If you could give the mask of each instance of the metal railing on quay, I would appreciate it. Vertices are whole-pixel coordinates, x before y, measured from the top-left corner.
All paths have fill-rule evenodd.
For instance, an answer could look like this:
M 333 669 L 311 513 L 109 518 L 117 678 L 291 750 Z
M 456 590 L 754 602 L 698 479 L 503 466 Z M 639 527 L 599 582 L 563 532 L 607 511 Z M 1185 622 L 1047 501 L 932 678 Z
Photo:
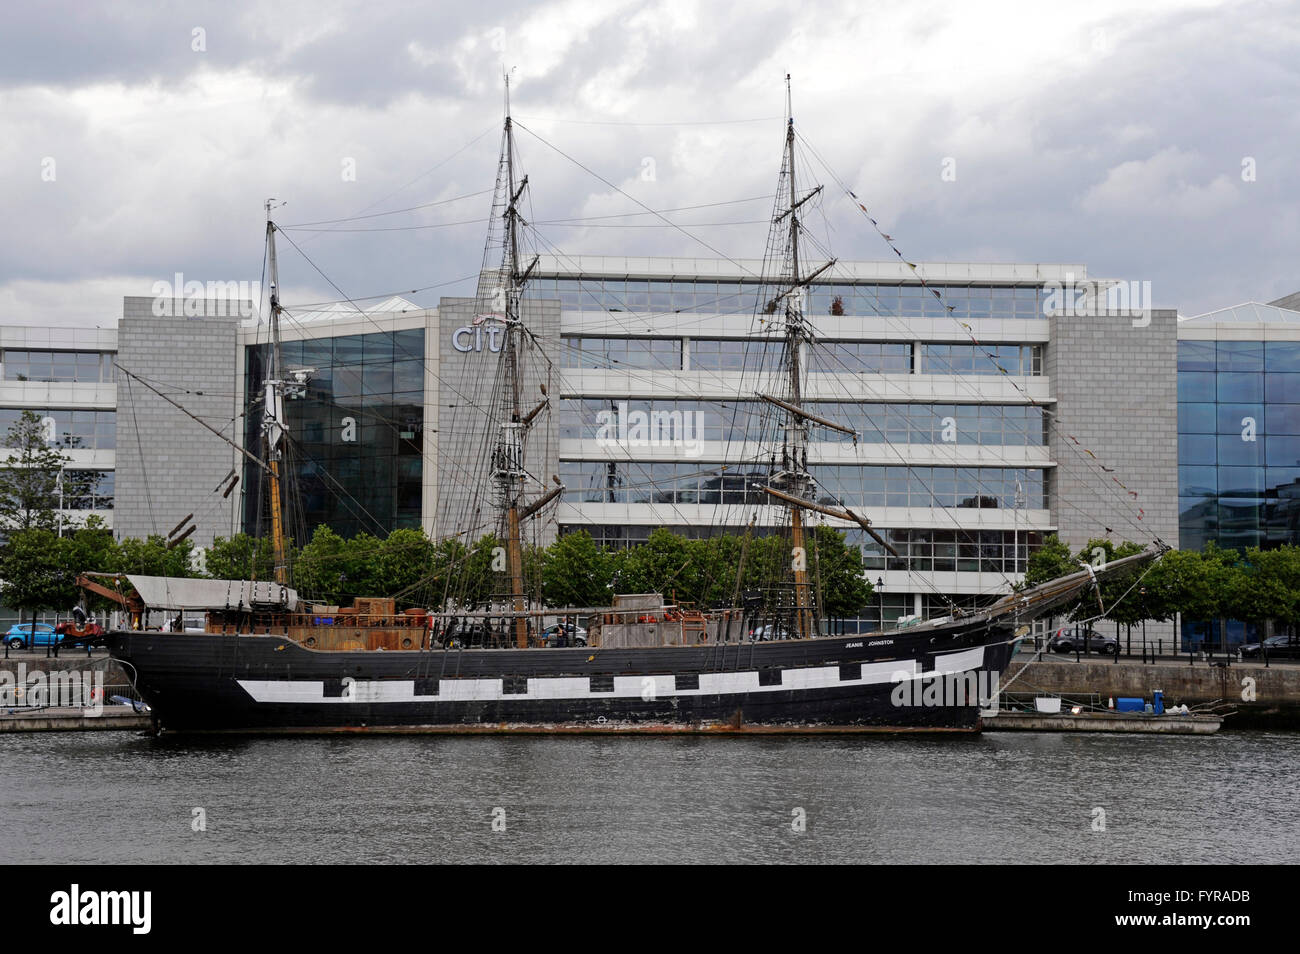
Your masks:
M 1266 666 L 1300 664 L 1300 652 L 1294 651 L 1282 654 L 1268 652 L 1267 647 L 1244 654 L 1242 644 L 1230 644 L 1225 647 L 1220 640 L 1183 640 L 1159 638 L 1142 642 L 1107 639 L 1098 640 L 1099 645 L 1085 648 L 1081 639 L 1073 640 L 1067 650 L 1052 649 L 1050 636 L 1036 635 L 1021 644 L 1019 654 L 1066 661 L 1137 662 L 1144 664 L 1155 664 L 1159 662 L 1181 662 L 1191 666 L 1223 667 L 1242 664 Z

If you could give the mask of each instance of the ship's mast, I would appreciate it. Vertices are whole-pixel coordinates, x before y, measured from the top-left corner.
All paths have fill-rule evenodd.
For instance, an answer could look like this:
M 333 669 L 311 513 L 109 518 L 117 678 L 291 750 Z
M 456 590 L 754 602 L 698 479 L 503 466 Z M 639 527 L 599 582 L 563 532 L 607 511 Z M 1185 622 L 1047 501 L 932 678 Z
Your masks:
M 784 270 L 775 294 L 763 311 L 773 315 L 780 306 L 783 311 L 783 369 L 789 374 L 784 397 L 760 392 L 756 396 L 783 412 L 783 433 L 780 467 L 774 466 L 763 489 L 775 504 L 786 507 L 790 515 L 792 569 L 794 581 L 794 627 L 797 637 L 818 636 L 821 612 L 810 582 L 805 530 L 805 513 L 816 513 L 855 524 L 891 555 L 898 557 L 898 551 L 873 528 L 869 520 L 844 505 L 830 506 L 813 498 L 815 482 L 808 469 L 808 447 L 810 427 L 814 425 L 850 435 L 856 444 L 858 435 L 853 429 L 802 407 L 802 359 L 805 345 L 814 341 L 804 314 L 805 293 L 810 284 L 837 263 L 833 258 L 803 275 L 800 255 L 800 208 L 822 191 L 820 185 L 799 198 L 796 183 L 795 135 L 790 94 L 790 78 L 787 74 L 787 124 L 783 172 L 788 193 L 784 209 L 775 214 L 770 239 L 772 253 L 780 240 L 784 247 Z
M 504 253 L 500 277 L 504 284 L 496 290 L 496 305 L 502 305 L 505 328 L 501 357 L 503 371 L 504 401 L 492 458 L 492 478 L 495 486 L 497 503 L 503 517 L 510 606 L 515 614 L 511 625 L 514 642 L 518 648 L 527 648 L 528 638 L 522 559 L 522 538 L 521 523 L 525 515 L 523 496 L 527 473 L 524 466 L 524 442 L 528 426 L 521 404 L 522 387 L 520 361 L 524 335 L 520 311 L 523 284 L 526 277 L 520 268 L 518 203 L 527 185 L 527 178 L 515 185 L 513 129 L 509 105 L 509 79 L 506 75 L 506 115 L 504 125 L 503 160 L 505 166 Z
M 812 492 L 813 482 L 807 467 L 808 419 L 802 415 L 801 356 L 807 335 L 803 312 L 803 291 L 807 281 L 800 278 L 799 240 L 800 236 L 795 161 L 795 138 L 790 98 L 790 79 L 787 74 L 787 118 L 786 151 L 788 207 L 783 214 L 788 218 L 788 253 L 787 290 L 784 296 L 784 360 L 788 373 L 788 405 L 782 453 L 782 468 L 771 483 L 778 489 L 797 498 L 808 498 Z M 804 532 L 804 507 L 790 502 L 791 556 L 794 579 L 794 619 L 796 635 L 801 638 L 816 635 L 813 602 L 807 567 L 807 551 Z
M 282 446 L 285 432 L 283 368 L 279 321 L 281 310 L 275 239 L 276 227 L 270 217 L 273 199 L 266 201 L 267 220 L 266 233 L 270 287 L 270 323 L 271 355 L 264 386 L 264 407 L 262 428 L 267 447 L 267 461 L 269 469 L 274 582 L 287 586 L 288 574 L 284 528 L 284 514 L 281 475 L 283 457 Z

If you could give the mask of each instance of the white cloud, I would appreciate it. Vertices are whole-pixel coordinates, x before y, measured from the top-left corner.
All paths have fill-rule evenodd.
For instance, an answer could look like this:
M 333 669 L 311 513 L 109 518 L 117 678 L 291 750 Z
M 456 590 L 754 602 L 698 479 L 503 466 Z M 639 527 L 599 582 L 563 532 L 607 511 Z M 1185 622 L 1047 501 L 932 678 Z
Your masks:
M 120 311 L 119 275 L 138 275 L 146 286 L 179 270 L 200 280 L 258 280 L 265 197 L 289 200 L 276 217 L 288 224 L 401 208 L 480 191 L 494 184 L 502 64 L 516 65 L 514 108 L 522 124 L 653 208 L 672 208 L 771 193 L 779 169 L 785 72 L 794 75 L 794 110 L 800 132 L 865 201 L 911 259 L 989 255 L 1029 261 L 1086 261 L 1097 274 L 1151 276 L 1185 311 L 1269 284 L 1288 270 L 1285 169 L 1300 137 L 1291 103 L 1289 37 L 1300 35 L 1296 12 L 1273 5 L 1098 0 L 1083 7 L 1036 3 L 808 3 L 794 17 L 778 0 L 725 4 L 670 0 L 595 5 L 578 0 L 535 4 L 517 11 L 490 3 L 429 16 L 378 0 L 369 6 L 332 3 L 315 18 L 294 2 L 275 23 L 248 8 L 208 27 L 208 54 L 189 54 L 189 25 L 151 23 L 149 36 L 174 34 L 182 52 L 147 63 L 102 44 L 101 58 L 61 53 L 59 25 L 45 24 L 50 53 L 25 59 L 22 34 L 0 38 L 0 77 L 0 204 L 15 227 L 0 236 L 0 288 L 28 310 L 73 313 L 80 308 L 32 301 L 38 290 L 78 303 L 113 288 L 100 313 Z M 341 226 L 390 229 L 470 220 L 470 226 L 390 232 L 286 233 L 280 256 L 284 281 L 329 287 L 287 244 L 291 238 L 350 295 L 402 291 L 469 274 L 480 262 L 489 200 L 482 198 Z M 636 206 L 521 130 L 519 141 L 538 219 L 636 211 Z M 568 251 L 708 255 L 701 245 L 672 229 L 550 228 L 545 236 Z M 826 223 L 815 223 L 842 260 L 893 256 L 824 174 Z M 736 258 L 761 255 L 764 228 L 736 226 L 698 230 L 711 245 Z M 701 223 L 764 217 L 760 203 L 677 219 Z M 1243 155 L 1258 159 L 1259 182 L 1239 182 Z M 635 125 L 760 118 L 762 124 Z M 940 161 L 956 158 L 957 181 L 940 180 Z M 40 180 L 44 157 L 57 159 L 57 181 Z M 356 182 L 340 177 L 343 160 L 355 160 Z M 640 176 L 646 157 L 655 160 L 653 181 Z
M 1128 160 L 1109 170 L 1104 180 L 1086 191 L 1080 199 L 1080 207 L 1089 214 L 1129 216 L 1170 215 L 1189 219 L 1206 218 L 1220 214 L 1234 205 L 1238 198 L 1238 189 L 1226 175 L 1221 173 L 1201 182 L 1191 181 L 1202 162 L 1199 156 L 1169 146 L 1144 160 Z

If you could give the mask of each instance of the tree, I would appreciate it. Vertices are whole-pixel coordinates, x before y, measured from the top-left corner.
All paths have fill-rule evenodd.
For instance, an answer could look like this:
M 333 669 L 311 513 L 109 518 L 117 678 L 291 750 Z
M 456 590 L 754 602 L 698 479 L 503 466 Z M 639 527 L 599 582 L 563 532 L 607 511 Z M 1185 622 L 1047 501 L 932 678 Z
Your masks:
M 659 593 L 667 597 L 675 586 L 679 586 L 679 576 L 687 567 L 691 559 L 685 538 L 661 527 L 651 532 L 645 543 L 619 552 L 614 562 L 614 587 L 616 592 L 627 594 L 636 593 Z
M 355 551 L 348 541 L 338 535 L 328 526 L 323 524 L 316 527 L 311 539 L 299 552 L 294 562 L 296 584 L 302 593 L 331 604 L 339 605 L 354 592 L 354 583 L 361 574 L 355 563 Z
M 825 612 L 829 617 L 846 617 L 854 615 L 870 601 L 875 589 L 863 573 L 861 549 L 846 544 L 844 533 L 820 525 L 815 528 L 810 541 L 809 566 L 813 573 L 813 583 L 820 588 Z
M 1271 620 L 1280 619 L 1289 622 L 1294 621 L 1300 596 L 1297 587 L 1300 582 L 1300 561 L 1296 560 L 1297 550 L 1293 546 L 1268 551 L 1252 548 L 1246 551 L 1243 559 L 1237 563 L 1227 580 L 1220 610 L 1223 617 L 1256 622 L 1261 640 L 1269 634 Z
M 164 537 L 157 535 L 151 535 L 145 539 L 129 538 L 121 540 L 112 558 L 112 565 L 106 568 L 108 572 L 154 576 L 189 577 L 196 575 L 192 567 L 192 544 L 188 539 L 173 548 L 169 548 Z
M 1051 534 L 1045 540 L 1042 546 L 1029 556 L 1024 581 L 1024 586 L 1035 586 L 1078 571 L 1079 567 L 1068 547 L 1056 534 Z
M 57 540 L 60 563 L 64 571 L 67 589 L 52 606 L 59 607 L 77 605 L 81 598 L 81 591 L 76 585 L 76 577 L 87 572 L 109 572 L 117 561 L 118 546 L 112 532 L 98 516 L 91 515 L 87 520 L 86 525 Z M 116 608 L 117 604 L 103 597 L 86 592 L 87 610 L 104 610 Z
M 541 565 L 542 595 L 547 606 L 558 607 L 572 606 L 581 607 L 607 606 L 611 603 L 614 560 L 609 552 L 595 543 L 585 530 L 562 535 L 543 552 Z
M 274 562 L 272 542 L 269 538 L 256 538 L 243 533 L 239 533 L 229 539 L 216 537 L 206 553 L 206 571 L 209 578 L 232 580 L 267 580 L 272 578 Z
M 373 592 L 394 595 L 420 589 L 433 567 L 434 547 L 422 530 L 411 528 L 394 529 L 375 549 L 373 571 L 369 578 L 370 584 L 374 587 Z
M 28 410 L 8 429 L 4 445 L 11 450 L 0 470 L 0 524 L 5 530 L 58 529 L 58 516 L 60 472 L 71 459 L 51 445 L 46 427 L 35 412 Z
M 25 611 L 35 612 L 62 604 L 69 605 L 75 597 L 68 597 L 68 570 L 61 558 L 58 538 L 54 531 L 39 526 L 11 533 L 5 546 L 0 551 L 0 597 L 6 605 L 20 610 L 20 624 Z
M 1108 618 L 1118 624 L 1132 626 L 1146 618 L 1142 598 L 1140 580 L 1149 568 L 1146 564 L 1126 568 L 1109 575 L 1100 582 L 1101 600 Z M 1139 544 L 1128 541 L 1118 545 L 1107 539 L 1091 539 L 1076 556 L 1076 566 L 1083 563 L 1104 566 L 1112 562 L 1141 552 L 1144 548 Z

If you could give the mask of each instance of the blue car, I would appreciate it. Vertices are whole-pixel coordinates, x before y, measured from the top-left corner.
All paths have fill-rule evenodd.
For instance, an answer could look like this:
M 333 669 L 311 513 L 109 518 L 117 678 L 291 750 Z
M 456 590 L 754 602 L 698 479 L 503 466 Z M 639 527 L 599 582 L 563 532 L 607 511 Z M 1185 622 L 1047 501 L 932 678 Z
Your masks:
M 51 646 L 59 642 L 63 639 L 62 635 L 56 635 L 54 625 L 42 623 L 14 624 L 5 635 L 5 641 L 11 649 L 19 649 Z

